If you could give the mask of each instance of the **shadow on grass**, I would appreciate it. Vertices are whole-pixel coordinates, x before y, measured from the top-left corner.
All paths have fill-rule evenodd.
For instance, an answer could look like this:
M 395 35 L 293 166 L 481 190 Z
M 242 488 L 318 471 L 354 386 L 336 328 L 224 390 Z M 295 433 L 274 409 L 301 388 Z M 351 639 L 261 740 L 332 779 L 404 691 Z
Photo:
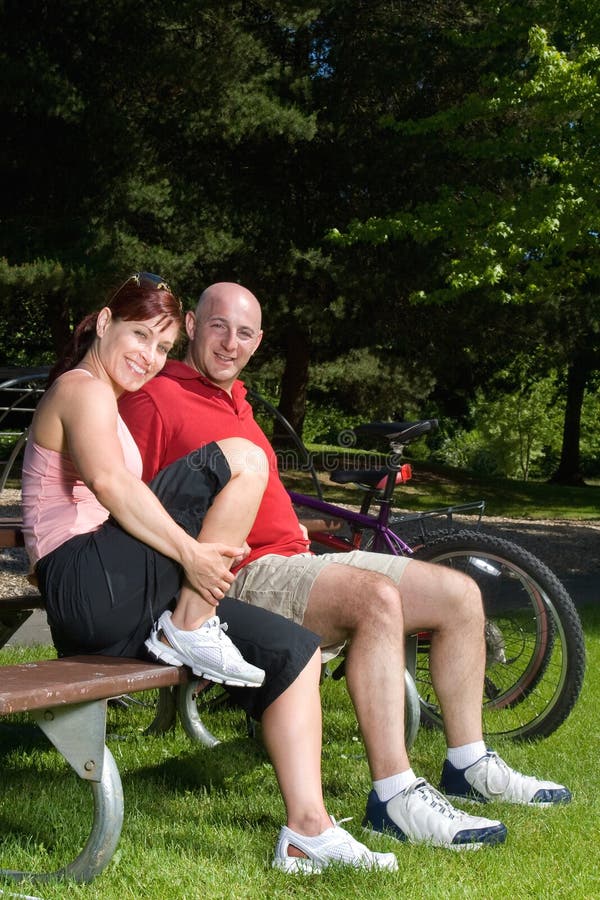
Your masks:
M 598 636 L 600 633 L 600 604 L 596 603 L 590 603 L 579 608 L 579 612 L 585 634 L 591 636 Z
M 207 793 L 230 789 L 232 779 L 246 779 L 269 760 L 262 743 L 248 737 L 241 737 L 227 740 L 211 749 L 200 748 L 166 759 L 162 762 L 145 766 L 127 774 L 127 781 L 135 785 L 137 789 L 144 788 L 152 790 L 152 783 L 167 785 L 172 792 L 185 792 L 201 790 Z

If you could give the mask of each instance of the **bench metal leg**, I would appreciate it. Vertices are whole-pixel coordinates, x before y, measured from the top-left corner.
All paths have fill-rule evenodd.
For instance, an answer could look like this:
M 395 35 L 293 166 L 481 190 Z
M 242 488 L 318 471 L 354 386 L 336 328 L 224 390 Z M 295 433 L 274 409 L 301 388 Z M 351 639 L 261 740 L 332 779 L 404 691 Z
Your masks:
M 0 869 L 0 876 L 20 880 L 50 881 L 68 879 L 83 882 L 90 881 L 108 865 L 118 845 L 123 823 L 124 807 L 121 779 L 112 753 L 105 745 L 106 699 L 77 705 L 36 711 L 32 713 L 37 723 L 57 749 L 82 779 L 89 781 L 93 795 L 94 813 L 91 833 L 81 853 L 70 863 L 53 873 L 34 873 Z
M 203 680 L 193 679 L 191 681 L 176 688 L 177 698 L 177 708 L 181 723 L 186 733 L 191 740 L 202 744 L 207 747 L 211 748 L 221 743 L 203 723 L 196 702 L 196 697 L 207 684 Z
M 415 741 L 420 725 L 420 700 L 414 680 L 408 669 L 405 670 L 405 743 L 407 750 L 411 749 Z
M 5 610 L 0 615 L 0 648 L 4 646 L 22 625 L 32 614 L 33 610 Z
M 158 735 L 167 733 L 175 727 L 177 715 L 175 688 L 169 687 L 159 689 L 157 696 L 157 702 L 155 715 L 151 723 L 149 724 L 144 733 L 151 735 Z

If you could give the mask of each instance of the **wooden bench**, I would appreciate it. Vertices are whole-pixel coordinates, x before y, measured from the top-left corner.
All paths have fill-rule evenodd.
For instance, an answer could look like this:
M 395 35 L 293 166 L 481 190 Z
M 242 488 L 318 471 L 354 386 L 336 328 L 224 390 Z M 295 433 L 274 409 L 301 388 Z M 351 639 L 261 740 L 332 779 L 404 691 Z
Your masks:
M 33 873 L 0 868 L 0 877 L 38 880 L 71 879 L 83 882 L 90 881 L 108 865 L 118 845 L 124 817 L 124 804 L 121 780 L 114 758 L 105 741 L 107 700 L 115 696 L 185 684 L 190 680 L 188 669 L 143 662 L 139 660 L 98 656 L 81 656 L 5 666 L 1 666 L 0 717 L 27 711 L 36 723 L 82 780 L 89 782 L 93 797 L 93 821 L 89 837 L 79 855 L 70 863 L 52 873 Z
M 39 592 L 31 592 L 15 596 L 0 598 L 0 649 L 32 614 L 34 610 L 44 608 Z M 24 548 L 24 540 L 22 530 L 22 520 L 16 517 L 5 517 L 0 520 L 0 549 Z
M 0 666 L 0 717 L 27 712 L 81 779 L 89 782 L 93 797 L 94 814 L 90 835 L 79 855 L 70 863 L 52 873 L 32 873 L 0 868 L 0 877 L 48 881 L 67 878 L 83 882 L 90 881 L 109 864 L 119 841 L 124 815 L 123 794 L 119 772 L 105 739 L 108 700 L 142 691 L 157 690 L 158 703 L 155 730 L 164 732 L 174 721 L 177 704 L 183 727 L 192 739 L 208 746 L 219 743 L 205 727 L 198 714 L 195 697 L 206 683 L 195 678 L 188 669 L 131 659 L 100 656 L 80 656 Z M 34 609 L 43 607 L 39 593 L 0 599 L 0 647 L 23 621 Z M 20 520 L 0 520 L 0 548 L 24 546 Z

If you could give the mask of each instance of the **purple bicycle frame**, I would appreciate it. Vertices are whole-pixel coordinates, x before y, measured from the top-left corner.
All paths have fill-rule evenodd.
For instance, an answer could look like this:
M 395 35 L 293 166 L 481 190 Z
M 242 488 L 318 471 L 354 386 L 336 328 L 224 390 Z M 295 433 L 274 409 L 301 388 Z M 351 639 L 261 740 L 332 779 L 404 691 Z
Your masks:
M 400 539 L 388 526 L 387 522 L 388 510 L 381 505 L 378 516 L 374 516 L 355 512 L 320 499 L 290 491 L 287 491 L 293 503 L 322 513 L 333 518 L 337 518 L 352 524 L 374 531 L 374 541 L 371 549 L 376 552 L 388 552 L 397 556 L 412 556 L 413 552 L 409 545 Z M 351 549 L 361 549 L 353 546 L 352 542 L 335 536 L 326 532 L 318 532 L 317 542 L 334 550 L 346 552 Z

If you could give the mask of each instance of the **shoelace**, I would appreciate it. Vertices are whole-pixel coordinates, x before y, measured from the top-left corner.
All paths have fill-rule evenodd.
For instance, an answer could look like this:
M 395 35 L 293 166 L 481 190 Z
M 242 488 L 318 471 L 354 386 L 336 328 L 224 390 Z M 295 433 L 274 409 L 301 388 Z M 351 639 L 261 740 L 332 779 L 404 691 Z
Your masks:
M 220 640 L 225 632 L 228 630 L 228 623 L 220 621 L 219 617 L 215 616 L 210 619 L 206 623 L 210 629 L 217 631 L 217 638 Z
M 506 763 L 500 758 L 496 752 L 488 751 L 486 759 L 487 762 L 485 778 L 485 783 L 486 789 L 492 796 L 496 795 L 500 796 L 509 786 L 511 777 L 511 773 Z M 504 781 L 500 787 L 493 787 L 490 783 L 490 775 L 492 768 L 492 763 L 496 764 L 501 774 L 504 775 Z
M 332 821 L 333 827 L 337 827 L 345 823 L 352 821 L 352 817 L 346 817 L 339 820 L 337 820 L 332 816 L 330 816 L 330 817 Z
M 419 793 L 427 804 L 433 809 L 437 810 L 443 815 L 450 819 L 459 819 L 464 818 L 466 814 L 452 806 L 448 800 L 424 779 L 418 779 L 404 792 L 409 796 L 414 793 Z

